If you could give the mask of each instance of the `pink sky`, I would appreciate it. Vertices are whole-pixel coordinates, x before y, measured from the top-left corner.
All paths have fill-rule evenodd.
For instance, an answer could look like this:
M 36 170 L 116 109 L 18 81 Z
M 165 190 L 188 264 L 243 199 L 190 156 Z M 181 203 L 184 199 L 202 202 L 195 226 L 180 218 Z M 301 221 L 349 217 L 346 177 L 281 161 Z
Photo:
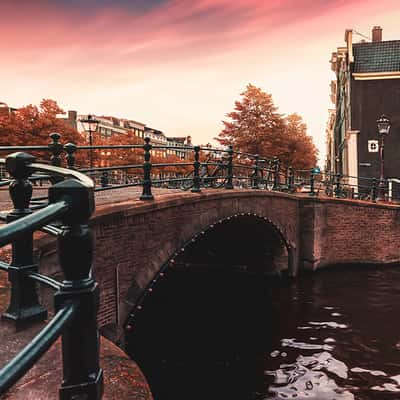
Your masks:
M 400 3 L 396 0 L 192 0 L 68 0 L 0 0 L 0 47 L 1 53 L 0 100 L 16 107 L 32 103 L 37 105 L 43 97 L 55 99 L 65 110 L 74 109 L 81 113 L 106 114 L 138 120 L 171 136 L 192 135 L 196 143 L 206 143 L 218 134 L 222 126 L 221 121 L 231 109 L 248 82 L 253 83 L 271 94 L 281 113 L 287 114 L 297 112 L 303 116 L 323 159 L 325 154 L 325 129 L 328 108 L 332 108 L 329 98 L 329 81 L 335 77 L 330 70 L 329 60 L 331 52 L 344 43 L 344 30 L 350 27 L 369 36 L 372 25 L 382 25 L 384 40 L 400 39 Z

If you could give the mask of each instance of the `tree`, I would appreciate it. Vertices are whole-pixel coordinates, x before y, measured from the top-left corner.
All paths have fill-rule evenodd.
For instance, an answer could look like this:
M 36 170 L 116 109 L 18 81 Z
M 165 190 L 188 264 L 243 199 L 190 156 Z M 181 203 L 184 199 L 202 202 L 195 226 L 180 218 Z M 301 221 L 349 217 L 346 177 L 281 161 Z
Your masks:
M 236 150 L 248 153 L 273 156 L 279 150 L 280 144 L 280 138 L 283 127 L 283 122 L 282 115 L 277 112 L 277 108 L 273 103 L 272 96 L 264 92 L 260 89 L 248 83 L 245 91 L 241 95 L 242 97 L 241 101 L 235 101 L 235 110 L 227 114 L 231 121 L 223 121 L 224 128 L 217 139 L 222 145 L 232 144 Z
M 308 169 L 316 166 L 318 151 L 313 142 L 311 137 L 307 135 L 307 128 L 301 116 L 295 113 L 285 117 L 285 127 L 284 132 L 287 142 L 287 150 L 286 154 L 282 154 L 281 158 L 284 164 L 293 166 L 298 169 Z
M 48 99 L 43 99 L 40 104 L 39 108 L 33 105 L 29 105 L 21 108 L 14 112 L 0 117 L 0 145 L 23 145 L 28 146 L 49 144 L 49 133 L 56 132 L 61 134 L 63 143 L 72 142 L 78 145 L 83 143 L 83 138 L 76 129 L 71 126 L 64 120 L 57 117 L 58 114 L 62 114 L 65 112 L 57 105 L 56 101 Z
M 306 126 L 299 115 L 293 114 L 286 117 L 279 113 L 274 103 L 271 95 L 248 83 L 245 91 L 241 93 L 242 99 L 235 102 L 235 110 L 227 114 L 231 121 L 223 121 L 224 128 L 216 139 L 223 145 L 233 145 L 235 150 L 246 153 L 257 154 L 267 158 L 279 157 L 283 167 L 291 165 L 295 168 L 310 168 L 315 166 L 317 151 L 310 136 L 306 134 Z

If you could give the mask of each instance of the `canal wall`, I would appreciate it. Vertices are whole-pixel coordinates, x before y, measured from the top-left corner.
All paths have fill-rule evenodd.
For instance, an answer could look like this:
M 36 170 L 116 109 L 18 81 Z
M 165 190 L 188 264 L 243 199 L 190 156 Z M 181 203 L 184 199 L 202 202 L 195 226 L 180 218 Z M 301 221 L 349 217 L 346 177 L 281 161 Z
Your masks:
M 301 249 L 301 268 L 308 270 L 313 270 L 331 265 L 344 264 L 388 264 L 400 262 L 400 206 L 391 204 L 376 204 L 362 201 L 320 198 L 311 200 L 303 200 L 300 204 L 300 211 L 302 224 Z

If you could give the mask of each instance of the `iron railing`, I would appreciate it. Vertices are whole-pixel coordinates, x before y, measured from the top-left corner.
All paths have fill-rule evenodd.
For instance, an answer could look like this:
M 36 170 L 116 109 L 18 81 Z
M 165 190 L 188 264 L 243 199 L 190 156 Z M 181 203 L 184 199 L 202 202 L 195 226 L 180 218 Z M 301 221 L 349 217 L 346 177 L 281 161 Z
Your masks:
M 97 325 L 97 313 L 99 301 L 99 289 L 91 274 L 92 254 L 92 240 L 88 225 L 88 221 L 95 208 L 94 197 L 94 185 L 92 179 L 77 171 L 35 162 L 35 157 L 25 152 L 15 152 L 0 160 L 0 165 L 5 165 L 8 177 L 5 181 L 9 184 L 9 190 L 14 209 L 9 212 L 1 212 L 0 217 L 6 224 L 0 227 L 0 246 L 12 244 L 12 259 L 10 263 L 0 262 L 0 269 L 7 271 L 11 288 L 9 305 L 2 317 L 22 329 L 27 327 L 30 323 L 47 320 L 47 309 L 40 303 L 36 288 L 37 282 L 54 290 L 55 315 L 37 336 L 5 366 L 0 371 L 0 396 L 10 389 L 39 359 L 61 335 L 62 339 L 63 379 L 59 389 L 59 399 L 70 400 L 77 398 L 101 399 L 103 391 L 102 371 L 99 365 L 99 335 Z M 33 250 L 33 233 L 37 230 L 41 230 L 57 237 L 59 263 L 65 279 L 61 283 L 39 273 Z M 48 190 L 47 203 L 32 202 L 32 181 L 36 179 L 49 179 L 52 183 Z M 64 148 L 50 147 L 60 153 Z M 9 147 L 13 150 L 25 150 L 26 148 Z M 38 146 L 30 149 L 35 151 L 44 149 Z M 59 164 L 57 158 L 53 158 L 53 164 Z
M 0 261 L 0 269 L 8 272 L 11 289 L 10 303 L 3 317 L 22 327 L 33 321 L 44 321 L 47 317 L 47 310 L 40 304 L 36 289 L 38 283 L 55 290 L 55 316 L 39 334 L 12 360 L 0 372 L 0 395 L 6 392 L 20 377 L 24 375 L 61 334 L 62 338 L 63 378 L 59 392 L 60 398 L 64 400 L 78 398 L 101 399 L 103 390 L 102 370 L 99 366 L 99 338 L 96 318 L 99 302 L 99 289 L 91 274 L 92 254 L 92 241 L 87 222 L 95 209 L 94 192 L 136 186 L 143 188 L 140 199 L 145 201 L 154 199 L 152 187 L 178 188 L 200 194 L 203 188 L 222 188 L 228 190 L 235 188 L 245 188 L 292 193 L 300 192 L 310 196 L 331 196 L 337 198 L 356 198 L 364 200 L 376 201 L 378 182 L 376 178 L 354 177 L 328 173 L 320 174 L 313 170 L 296 170 L 289 166 L 282 165 L 278 157 L 270 158 L 236 151 L 230 146 L 224 150 L 197 146 L 174 146 L 152 145 L 149 138 L 145 138 L 143 145 L 91 146 L 77 146 L 71 143 L 62 144 L 60 135 L 53 132 L 49 146 L 0 146 L 0 151 L 11 153 L 4 159 L 0 159 L 0 166 L 4 165 L 6 172 L 0 179 L 0 187 L 8 185 L 14 209 L 9 212 L 0 212 L 0 217 L 6 224 L 0 228 L 0 246 L 12 244 L 12 260 L 10 264 Z M 33 252 L 33 234 L 37 229 L 58 238 L 59 263 L 64 274 L 64 281 L 60 282 L 39 273 Z M 77 152 L 122 150 L 141 153 L 142 162 L 122 165 L 104 165 L 91 168 L 79 167 L 76 162 Z M 152 164 L 152 152 L 175 151 L 186 152 L 186 158 L 176 163 L 160 162 Z M 49 194 L 32 197 L 33 185 L 43 185 Z M 49 163 L 36 162 L 36 158 L 26 152 L 44 153 Z M 166 172 L 171 166 L 182 172 Z
M 48 153 L 48 159 L 53 166 L 61 166 L 64 161 L 68 169 L 77 170 L 90 176 L 96 183 L 95 192 L 137 186 L 142 188 L 141 200 L 153 200 L 152 187 L 177 188 L 198 193 L 204 188 L 223 188 L 227 189 L 242 188 L 262 189 L 292 193 L 305 193 L 311 196 L 328 196 L 338 198 L 349 198 L 376 202 L 378 192 L 378 179 L 370 177 L 356 177 L 339 174 L 317 172 L 313 169 L 297 170 L 282 164 L 278 157 L 267 158 L 257 155 L 236 151 L 230 146 L 224 149 L 195 146 L 173 146 L 152 144 L 149 137 L 144 139 L 144 144 L 120 145 L 77 146 L 71 143 L 63 145 L 59 133 L 50 134 L 52 142 L 47 146 L 33 146 L 29 147 L 19 146 L 0 146 L 0 151 L 44 151 Z M 77 165 L 75 156 L 84 152 L 113 152 L 118 150 L 134 152 L 141 162 L 116 165 L 103 165 L 90 168 Z M 154 152 L 167 152 L 184 151 L 187 157 L 176 163 L 161 162 L 152 163 Z M 44 174 L 31 176 L 30 181 L 40 183 L 46 179 L 55 182 L 55 178 Z M 36 209 L 45 203 L 47 196 L 33 197 Z M 388 183 L 385 179 L 385 199 L 389 200 Z M 164 172 L 173 166 L 178 172 Z M 106 155 L 102 161 L 108 164 Z M 2 180 L 0 186 L 8 183 Z

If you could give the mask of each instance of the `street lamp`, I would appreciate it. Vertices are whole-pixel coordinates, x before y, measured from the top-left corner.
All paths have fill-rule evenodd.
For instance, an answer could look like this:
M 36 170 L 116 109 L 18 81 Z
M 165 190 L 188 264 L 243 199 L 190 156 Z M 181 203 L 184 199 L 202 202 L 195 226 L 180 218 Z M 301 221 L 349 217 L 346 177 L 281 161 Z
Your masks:
M 378 131 L 381 137 L 380 150 L 380 176 L 378 188 L 378 192 L 377 201 L 383 201 L 385 198 L 385 189 L 384 166 L 384 137 L 389 134 L 390 126 L 390 121 L 384 114 L 376 121 L 377 123 Z
M 93 168 L 92 148 L 92 132 L 96 132 L 97 130 L 98 125 L 100 121 L 95 118 L 95 116 L 89 114 L 86 118 L 82 118 L 79 120 L 81 123 L 85 132 L 89 132 L 89 143 L 90 147 L 89 152 L 90 168 Z

